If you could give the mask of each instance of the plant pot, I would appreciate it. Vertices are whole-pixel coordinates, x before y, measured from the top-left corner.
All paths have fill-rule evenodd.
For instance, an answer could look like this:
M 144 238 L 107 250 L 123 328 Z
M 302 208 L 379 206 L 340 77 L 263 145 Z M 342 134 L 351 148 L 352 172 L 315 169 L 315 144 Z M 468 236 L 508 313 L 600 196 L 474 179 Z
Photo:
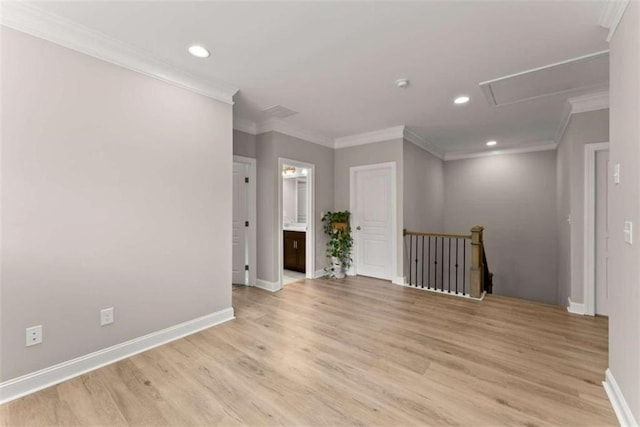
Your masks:
M 345 272 L 344 274 L 342 263 L 339 258 L 333 257 L 331 259 L 332 263 L 331 270 L 334 277 L 338 279 L 343 279 L 345 276 Z
M 348 223 L 346 222 L 340 222 L 336 223 L 333 223 L 332 226 L 333 230 L 346 230 L 348 227 Z

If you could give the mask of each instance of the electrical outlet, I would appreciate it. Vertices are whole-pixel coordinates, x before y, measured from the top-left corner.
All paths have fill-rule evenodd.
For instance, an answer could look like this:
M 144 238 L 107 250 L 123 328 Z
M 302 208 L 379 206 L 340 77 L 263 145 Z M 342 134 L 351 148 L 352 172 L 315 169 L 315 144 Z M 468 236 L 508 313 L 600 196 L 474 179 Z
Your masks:
M 43 329 L 42 325 L 38 325 L 32 327 L 26 328 L 26 346 L 31 346 L 36 345 L 42 343 L 43 339 Z
M 106 326 L 104 325 L 112 324 L 114 321 L 114 309 L 115 308 L 112 307 L 101 310 L 100 314 L 101 322 L 101 326 Z

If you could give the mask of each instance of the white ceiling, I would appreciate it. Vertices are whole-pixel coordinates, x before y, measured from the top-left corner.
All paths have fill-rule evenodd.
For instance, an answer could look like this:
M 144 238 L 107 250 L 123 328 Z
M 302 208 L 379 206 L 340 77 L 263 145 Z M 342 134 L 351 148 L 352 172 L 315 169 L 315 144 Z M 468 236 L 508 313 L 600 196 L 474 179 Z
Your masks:
M 184 2 L 70 2 L 36 2 L 38 7 L 74 21 L 161 58 L 186 71 L 240 88 L 235 97 L 235 117 L 247 121 L 260 122 L 266 119 L 260 110 L 278 104 L 300 113 L 282 120 L 286 125 L 323 135 L 330 139 L 402 125 L 406 126 L 444 152 L 483 149 L 486 140 L 497 139 L 501 147 L 529 145 L 538 141 L 552 140 L 562 126 L 565 99 L 580 93 L 557 95 L 500 107 L 489 107 L 478 84 L 484 81 L 607 49 L 607 31 L 597 24 L 604 5 L 603 1 L 419 2 Z M 191 57 L 185 48 L 194 43 L 202 44 L 212 52 L 205 60 Z M 459 94 L 468 94 L 472 101 L 462 107 L 451 102 Z M 396 88 L 394 82 L 401 77 L 410 78 L 411 84 L 405 89 Z

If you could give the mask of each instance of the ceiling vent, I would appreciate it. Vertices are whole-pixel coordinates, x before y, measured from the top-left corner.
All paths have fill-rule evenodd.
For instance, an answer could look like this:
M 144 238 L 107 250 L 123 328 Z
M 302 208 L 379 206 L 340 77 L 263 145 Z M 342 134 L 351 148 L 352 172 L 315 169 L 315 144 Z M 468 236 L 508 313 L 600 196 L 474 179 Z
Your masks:
M 490 106 L 498 106 L 507 105 L 553 95 L 568 93 L 589 89 L 600 88 L 607 85 L 609 81 L 609 51 L 604 51 L 537 68 L 480 83 L 481 88 Z
M 263 109 L 262 111 L 265 116 L 269 118 L 275 118 L 282 119 L 293 115 L 298 114 L 298 112 L 290 109 L 281 105 L 276 105 Z

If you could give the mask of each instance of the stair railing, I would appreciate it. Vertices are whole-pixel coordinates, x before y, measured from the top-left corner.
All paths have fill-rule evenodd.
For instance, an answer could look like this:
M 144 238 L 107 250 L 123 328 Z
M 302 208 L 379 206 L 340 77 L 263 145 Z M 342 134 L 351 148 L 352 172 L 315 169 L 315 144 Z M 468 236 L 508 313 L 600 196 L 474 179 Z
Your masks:
M 492 292 L 492 276 L 487 265 L 483 239 L 483 226 L 474 226 L 469 234 L 457 234 L 422 232 L 404 230 L 405 250 L 408 262 L 406 266 L 407 272 L 408 285 L 413 287 L 472 298 L 482 298 L 483 294 Z

